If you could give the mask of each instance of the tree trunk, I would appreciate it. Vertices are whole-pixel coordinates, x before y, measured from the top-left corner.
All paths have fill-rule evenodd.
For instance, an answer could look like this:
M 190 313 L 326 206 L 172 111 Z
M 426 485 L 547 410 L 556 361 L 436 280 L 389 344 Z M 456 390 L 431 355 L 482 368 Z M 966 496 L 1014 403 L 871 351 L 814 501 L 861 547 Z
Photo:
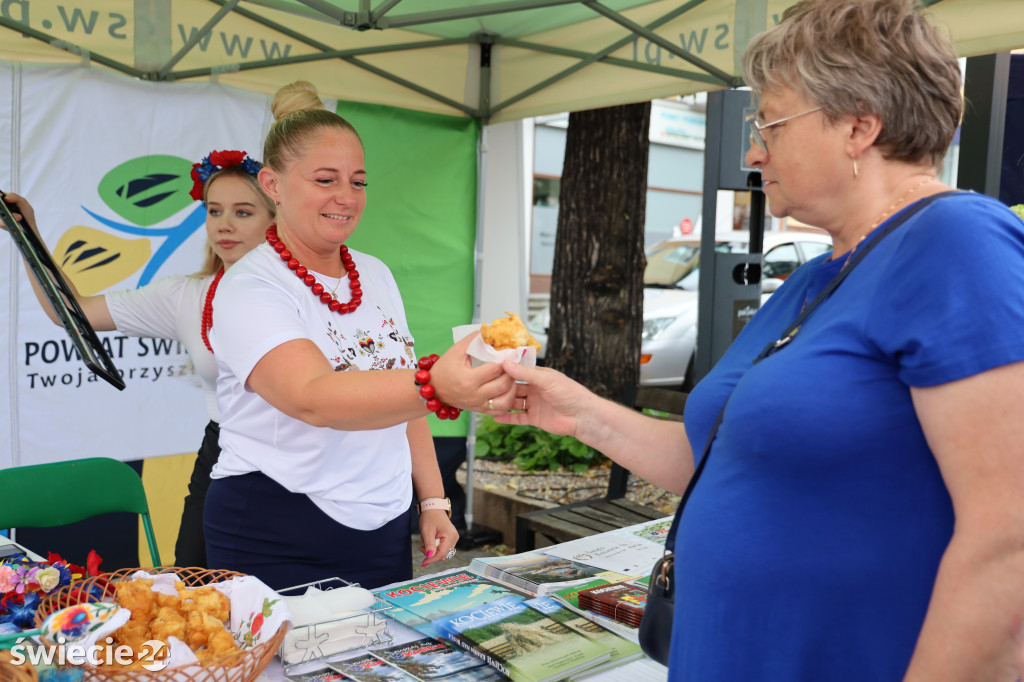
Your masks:
M 650 102 L 570 113 L 562 175 L 551 293 L 551 321 L 548 333 L 547 363 L 604 397 L 630 404 L 639 378 L 639 362 L 642 321 L 645 210 L 649 140 Z

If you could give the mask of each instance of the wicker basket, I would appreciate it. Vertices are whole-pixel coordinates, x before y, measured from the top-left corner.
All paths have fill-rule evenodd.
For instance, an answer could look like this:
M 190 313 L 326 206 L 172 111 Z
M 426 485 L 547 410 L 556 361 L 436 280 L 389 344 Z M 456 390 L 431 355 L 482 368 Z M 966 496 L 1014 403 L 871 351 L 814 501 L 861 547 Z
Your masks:
M 127 670 L 121 667 L 81 665 L 84 672 L 83 682 L 141 682 L 147 679 L 181 682 L 251 682 L 259 676 L 279 649 L 287 630 L 287 624 L 278 629 L 271 639 L 226 660 L 202 667 L 189 666 L 152 672 L 144 670 Z M 35 624 L 39 628 L 49 615 L 61 609 L 81 603 L 113 601 L 117 582 L 131 577 L 137 571 L 145 571 L 152 575 L 173 573 L 188 587 L 207 585 L 245 575 L 234 571 L 196 568 L 160 567 L 156 568 L 129 568 L 88 578 L 60 588 L 47 596 L 40 604 L 35 615 Z
M 13 656 L 10 650 L 0 650 L 0 682 L 38 682 L 38 673 L 32 664 L 26 661 L 16 666 L 13 661 Z

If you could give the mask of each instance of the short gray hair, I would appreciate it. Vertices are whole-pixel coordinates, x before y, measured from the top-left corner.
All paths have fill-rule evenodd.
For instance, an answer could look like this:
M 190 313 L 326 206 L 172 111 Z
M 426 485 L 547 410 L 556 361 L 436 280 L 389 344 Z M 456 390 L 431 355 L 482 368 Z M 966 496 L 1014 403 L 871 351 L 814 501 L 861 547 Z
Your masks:
M 766 90 L 784 86 L 805 95 L 833 121 L 842 116 L 872 114 L 881 117 L 883 127 L 875 143 L 887 159 L 916 163 L 927 161 L 939 168 L 963 114 L 961 76 L 956 54 L 950 39 L 924 17 L 919 0 L 804 0 L 786 10 L 780 24 L 755 37 L 746 51 L 743 66 L 744 79 L 758 97 Z

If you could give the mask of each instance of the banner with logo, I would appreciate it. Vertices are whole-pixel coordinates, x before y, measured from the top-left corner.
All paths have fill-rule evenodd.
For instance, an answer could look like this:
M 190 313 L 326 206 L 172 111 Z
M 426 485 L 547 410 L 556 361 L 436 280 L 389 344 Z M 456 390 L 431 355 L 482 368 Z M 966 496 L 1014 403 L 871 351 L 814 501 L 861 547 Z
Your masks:
M 259 159 L 264 135 L 271 122 L 267 97 L 211 84 L 150 84 L 92 68 L 4 65 L 0 69 L 0 87 L 12 97 L 0 100 L 0 156 L 12 161 L 0 175 L 0 189 L 16 191 L 29 199 L 35 209 L 39 229 L 54 258 L 84 295 L 140 287 L 169 275 L 194 272 L 201 266 L 206 235 L 202 205 L 189 197 L 191 164 L 215 149 L 244 149 Z M 18 250 L 4 237 L 0 257 L 8 272 L 1 285 L 9 303 L 0 314 L 8 319 L 0 379 L 9 387 L 5 400 L 9 418 L 0 429 L 0 467 L 96 456 L 132 460 L 197 450 L 207 418 L 201 391 L 183 346 L 171 340 L 126 337 L 117 333 L 98 334 L 127 386 L 122 392 L 94 375 L 79 358 L 64 330 L 50 322 L 35 299 Z

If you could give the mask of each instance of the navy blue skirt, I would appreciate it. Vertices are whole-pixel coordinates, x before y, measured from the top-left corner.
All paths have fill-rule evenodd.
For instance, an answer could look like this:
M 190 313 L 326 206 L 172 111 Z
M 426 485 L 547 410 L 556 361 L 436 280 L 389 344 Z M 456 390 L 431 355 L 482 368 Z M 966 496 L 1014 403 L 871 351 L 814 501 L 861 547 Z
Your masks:
M 204 517 L 207 563 L 210 569 L 228 569 L 256 576 L 275 590 L 334 577 L 339 577 L 370 589 L 394 582 L 411 579 L 413 574 L 409 510 L 378 529 L 370 531 L 357 530 L 337 522 L 321 510 L 304 494 L 290 492 L 261 472 L 212 480 L 206 497 Z

